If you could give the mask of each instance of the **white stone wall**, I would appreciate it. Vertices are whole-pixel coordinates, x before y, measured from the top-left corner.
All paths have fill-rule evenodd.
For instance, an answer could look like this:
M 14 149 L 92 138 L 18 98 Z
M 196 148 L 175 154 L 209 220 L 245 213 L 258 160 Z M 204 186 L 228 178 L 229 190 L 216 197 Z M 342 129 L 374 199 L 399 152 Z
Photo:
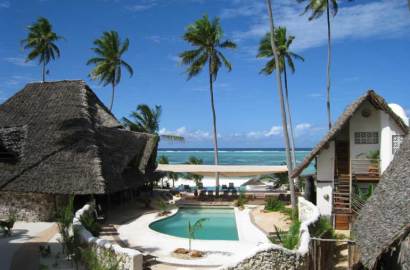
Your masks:
M 82 225 L 80 221 L 82 215 L 87 212 L 93 210 L 90 205 L 86 204 L 85 206 L 76 212 L 73 221 L 73 228 L 78 231 L 82 240 L 96 249 L 98 254 L 100 249 L 107 249 L 113 251 L 117 255 L 121 262 L 122 269 L 127 270 L 143 270 L 143 255 L 139 251 L 132 249 L 122 247 L 107 240 L 102 239 L 95 237 L 88 231 Z
M 350 159 L 366 159 L 367 154 L 371 151 L 380 150 L 380 136 L 381 138 L 380 129 L 380 117 L 382 112 L 378 110 L 372 105 L 367 101 L 360 106 L 356 112 L 351 118 L 349 123 L 350 131 L 349 129 L 350 145 Z M 379 144 L 355 144 L 354 137 L 355 132 L 379 132 Z M 362 116 L 362 111 L 365 109 L 371 112 L 370 116 L 366 118 Z
M 311 239 L 309 231 L 309 227 L 319 220 L 320 216 L 319 210 L 315 205 L 299 196 L 298 200 L 299 220 L 301 221 L 299 247 L 295 250 L 289 250 L 280 246 L 272 244 L 268 244 L 260 246 L 253 255 L 242 259 L 241 261 L 220 267 L 223 270 L 237 270 L 264 269 L 303 270 L 308 269 L 307 262 L 307 257 L 309 250 L 309 243 Z
M 317 170 L 316 193 L 316 203 L 321 215 L 330 216 L 332 212 L 332 198 L 334 182 L 335 160 L 335 145 L 334 141 L 331 141 L 328 146 L 328 147 L 320 151 L 320 153 L 317 158 Z
M 33 193 L 5 192 L 0 192 L 0 218 L 7 218 L 11 212 L 15 212 L 17 220 L 31 222 L 46 221 L 50 221 L 54 217 L 55 211 L 55 207 L 54 195 L 47 194 Z
M 392 141 L 393 135 L 404 135 L 402 131 L 391 117 L 387 113 L 381 112 L 380 119 L 381 133 L 380 140 L 380 144 L 381 174 L 387 168 L 394 157 L 392 146 Z

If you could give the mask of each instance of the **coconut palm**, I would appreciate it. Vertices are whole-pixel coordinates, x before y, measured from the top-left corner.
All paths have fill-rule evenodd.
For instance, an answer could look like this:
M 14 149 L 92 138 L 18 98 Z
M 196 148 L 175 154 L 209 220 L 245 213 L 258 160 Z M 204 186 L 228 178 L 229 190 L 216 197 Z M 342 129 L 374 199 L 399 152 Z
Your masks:
M 293 126 L 290 107 L 289 104 L 289 96 L 287 74 L 287 68 L 288 66 L 293 74 L 295 71 L 295 66 L 293 60 L 299 60 L 304 61 L 304 58 L 297 54 L 289 50 L 290 47 L 295 37 L 287 35 L 287 31 L 285 27 L 278 27 L 275 31 L 275 40 L 279 58 L 280 62 L 279 63 L 280 73 L 283 74 L 285 86 L 285 104 L 287 114 L 290 137 L 290 141 L 291 155 L 293 166 L 294 168 L 296 165 L 296 161 Z M 276 68 L 275 58 L 274 58 L 270 41 L 270 33 L 268 33 L 260 40 L 259 50 L 257 56 L 259 58 L 271 58 L 260 72 L 269 76 Z
M 328 125 L 330 130 L 332 123 L 330 103 L 330 79 L 331 57 L 331 30 L 330 17 L 330 13 L 332 13 L 332 16 L 336 16 L 338 9 L 338 5 L 337 0 L 296 0 L 299 2 L 303 2 L 307 1 L 308 3 L 303 13 L 312 12 L 308 19 L 311 20 L 316 19 L 320 17 L 326 12 L 327 22 L 327 30 L 328 48 L 327 69 L 326 92 L 327 97 L 326 101 L 328 120 Z
M 236 48 L 236 44 L 229 40 L 222 40 L 223 36 L 223 32 L 220 23 L 220 19 L 216 18 L 211 21 L 209 19 L 206 15 L 192 24 L 188 26 L 183 38 L 195 48 L 191 49 L 180 54 L 181 63 L 188 66 L 186 71 L 189 79 L 199 74 L 206 65 L 208 65 L 208 69 L 210 93 L 213 127 L 214 157 L 214 161 L 215 165 L 219 165 L 217 131 L 215 106 L 214 101 L 214 92 L 213 83 L 216 81 L 219 69 L 224 65 L 228 71 L 231 71 L 232 65 L 222 53 L 220 49 L 232 49 Z M 216 194 L 219 195 L 219 174 L 216 172 Z
M 111 84 L 112 90 L 111 100 L 109 109 L 112 110 L 115 93 L 115 88 L 121 80 L 122 68 L 125 68 L 130 75 L 130 78 L 133 74 L 133 69 L 129 64 L 122 59 L 123 54 L 128 50 L 129 44 L 129 38 L 125 39 L 123 43 L 116 31 L 103 32 L 102 37 L 94 41 L 95 48 L 91 48 L 97 56 L 88 60 L 87 65 L 95 65 L 95 68 L 90 73 L 91 79 L 98 80 L 105 86 Z
M 278 93 L 280 101 L 281 114 L 282 118 L 282 127 L 284 135 L 285 144 L 286 162 L 288 170 L 289 188 L 290 188 L 291 202 L 293 211 L 292 215 L 295 217 L 297 209 L 297 204 L 295 191 L 293 179 L 291 177 L 291 172 L 293 167 L 292 164 L 290 150 L 290 145 L 289 134 L 287 126 L 286 108 L 285 107 L 283 92 L 282 83 L 280 72 L 275 72 L 278 89 Z M 275 64 L 276 70 L 280 70 L 280 60 L 274 37 L 275 35 L 275 29 L 274 24 L 271 4 L 270 0 L 266 0 L 271 36 L 270 34 L 271 47 L 275 60 Z
M 27 38 L 21 41 L 21 43 L 24 49 L 29 49 L 30 51 L 26 59 L 26 62 L 31 61 L 38 58 L 39 64 L 43 65 L 42 66 L 42 81 L 44 82 L 47 71 L 46 70 L 46 65 L 52 60 L 56 58 L 60 57 L 60 51 L 55 42 L 64 38 L 54 33 L 51 24 L 45 17 L 40 17 L 36 22 L 28 27 L 28 34 Z
M 178 135 L 164 134 L 159 134 L 159 129 L 160 119 L 162 112 L 161 106 L 157 105 L 152 108 L 145 104 L 141 104 L 137 106 L 136 111 L 133 111 L 130 116 L 133 120 L 133 121 L 125 117 L 124 116 L 122 120 L 123 124 L 131 130 L 136 132 L 140 132 L 152 134 L 156 135 L 166 140 L 184 142 L 184 137 Z

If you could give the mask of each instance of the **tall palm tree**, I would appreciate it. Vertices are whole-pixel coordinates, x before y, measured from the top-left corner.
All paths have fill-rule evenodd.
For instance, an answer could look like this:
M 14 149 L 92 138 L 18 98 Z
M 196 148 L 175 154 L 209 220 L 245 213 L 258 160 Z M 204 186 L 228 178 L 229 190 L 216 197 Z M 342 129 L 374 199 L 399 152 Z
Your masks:
M 217 78 L 218 72 L 222 65 L 226 67 L 229 72 L 232 68 L 231 64 L 222 53 L 220 49 L 232 49 L 236 48 L 236 44 L 229 40 L 222 40 L 223 36 L 223 32 L 220 24 L 220 20 L 218 17 L 210 21 L 206 15 L 192 24 L 188 26 L 183 38 L 194 47 L 194 49 L 186 51 L 180 54 L 180 58 L 183 64 L 188 66 L 186 71 L 189 79 L 199 74 L 207 63 L 208 65 L 208 69 L 210 92 L 211 106 L 213 121 L 214 162 L 217 166 L 219 163 L 216 118 L 214 99 L 214 91 L 213 84 Z M 216 194 L 219 195 L 219 174 L 215 173 L 216 183 Z
M 136 111 L 133 111 L 130 116 L 133 120 L 123 117 L 122 121 L 125 126 L 130 128 L 130 130 L 137 132 L 142 132 L 156 135 L 166 140 L 175 141 L 184 141 L 184 137 L 178 135 L 164 134 L 159 134 L 159 129 L 160 119 L 162 112 L 161 106 L 157 105 L 152 108 L 145 104 L 141 104 L 137 106 Z
M 287 126 L 287 121 L 285 105 L 283 93 L 282 82 L 280 72 L 275 72 L 278 89 L 278 93 L 280 101 L 281 114 L 282 118 L 282 127 L 284 135 L 285 145 L 286 160 L 288 171 L 288 176 L 289 184 L 291 199 L 291 203 L 293 211 L 292 215 L 295 217 L 297 210 L 297 204 L 295 191 L 293 179 L 291 178 L 292 164 L 290 150 L 290 145 L 289 134 Z M 270 0 L 266 0 L 267 7 L 269 19 L 270 31 L 271 33 L 270 38 L 272 50 L 275 60 L 275 69 L 280 71 L 280 60 L 274 37 L 275 35 L 275 30 L 273 18 L 271 2 Z
M 295 37 L 293 36 L 287 36 L 287 31 L 285 27 L 278 27 L 275 31 L 275 40 L 279 58 L 280 62 L 279 63 L 280 73 L 283 74 L 285 85 L 285 105 L 287 114 L 290 137 L 291 158 L 294 168 L 296 165 L 296 159 L 294 139 L 294 135 L 293 126 L 290 107 L 289 102 L 289 96 L 287 74 L 287 68 L 288 66 L 293 74 L 295 71 L 295 66 L 293 60 L 299 60 L 304 61 L 304 58 L 297 54 L 289 50 L 289 46 L 290 47 Z M 274 58 L 270 41 L 270 33 L 268 33 L 260 40 L 259 50 L 257 56 L 259 58 L 271 58 L 260 72 L 269 76 L 276 68 L 275 58 Z
M 308 3 L 303 13 L 304 14 L 310 11 L 311 15 L 309 17 L 309 21 L 321 17 L 326 11 L 327 25 L 328 52 L 327 63 L 327 69 L 326 92 L 326 97 L 327 95 L 326 103 L 328 119 L 328 126 L 331 130 L 332 123 L 330 103 L 330 79 L 331 57 L 331 30 L 330 17 L 330 13 L 332 13 L 332 16 L 336 16 L 338 9 L 338 5 L 337 0 L 296 0 L 299 2 L 303 2 L 307 1 Z
M 121 74 L 122 68 L 125 68 L 132 77 L 133 73 L 133 69 L 129 64 L 122 59 L 123 54 L 128 50 L 129 44 L 129 38 L 125 39 L 123 43 L 116 31 L 103 32 L 102 37 L 94 41 L 95 48 L 91 48 L 97 56 L 88 60 L 87 65 L 95 64 L 95 67 L 90 74 L 91 79 L 100 81 L 105 86 L 111 83 L 112 91 L 111 101 L 109 109 L 112 110 L 115 93 L 115 88 L 119 83 L 121 79 Z
M 44 17 L 40 17 L 36 22 L 28 27 L 28 34 L 27 38 L 21 41 L 21 43 L 24 49 L 29 49 L 30 51 L 26 59 L 26 62 L 31 61 L 37 58 L 39 62 L 42 66 L 42 81 L 44 82 L 47 71 L 46 70 L 46 65 L 52 60 L 56 58 L 60 57 L 60 51 L 55 42 L 63 38 L 62 36 L 58 36 L 55 32 L 53 32 L 52 26 L 48 20 Z

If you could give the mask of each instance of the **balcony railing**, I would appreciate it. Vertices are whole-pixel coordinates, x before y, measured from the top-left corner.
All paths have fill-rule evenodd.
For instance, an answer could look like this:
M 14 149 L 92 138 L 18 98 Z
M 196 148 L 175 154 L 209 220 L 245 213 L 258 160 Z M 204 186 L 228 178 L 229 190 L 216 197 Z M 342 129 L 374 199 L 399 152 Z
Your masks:
M 352 159 L 351 162 L 351 172 L 353 180 L 360 181 L 378 181 L 380 177 L 380 160 L 376 159 Z

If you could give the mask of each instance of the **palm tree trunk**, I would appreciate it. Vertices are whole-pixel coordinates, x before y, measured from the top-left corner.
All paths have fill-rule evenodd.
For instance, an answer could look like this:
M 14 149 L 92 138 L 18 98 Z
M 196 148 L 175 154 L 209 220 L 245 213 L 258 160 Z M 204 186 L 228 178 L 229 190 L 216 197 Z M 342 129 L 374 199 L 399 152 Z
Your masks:
M 294 135 L 293 126 L 289 101 L 288 89 L 287 74 L 286 64 L 284 62 L 284 72 L 285 92 L 285 98 L 286 106 L 285 110 L 287 111 L 287 115 L 289 131 L 290 135 L 290 148 L 292 164 L 292 171 L 296 166 L 296 156 L 294 139 Z M 299 185 L 299 180 L 300 179 L 296 178 L 294 179 L 295 185 L 297 188 Z
M 42 66 L 42 82 L 45 82 L 45 77 L 46 69 L 46 65 L 45 61 L 43 61 Z
M 217 165 L 219 164 L 218 147 L 217 131 L 216 122 L 216 115 L 214 102 L 213 81 L 211 66 L 211 57 L 209 60 L 209 75 L 210 91 L 211 107 L 213 119 L 213 132 L 214 152 L 214 164 Z M 219 194 L 219 174 L 217 171 L 215 174 L 216 185 L 215 188 L 216 196 L 220 195 Z
M 282 117 L 282 126 L 284 134 L 285 143 L 286 151 L 286 156 L 288 172 L 288 177 L 290 190 L 292 209 L 292 216 L 295 217 L 297 210 L 297 200 L 295 192 L 293 180 L 291 177 L 292 161 L 291 162 L 290 147 L 289 136 L 288 132 L 286 114 L 284 101 L 282 84 L 280 72 L 276 72 L 275 71 L 278 88 L 278 92 L 280 100 L 281 113 Z M 270 22 L 271 38 L 271 43 L 272 49 L 275 59 L 276 66 L 276 70 L 278 71 L 280 70 L 279 65 L 279 57 L 277 53 L 276 46 L 274 39 L 274 32 L 275 34 L 271 3 L 270 0 L 266 0 L 269 18 Z
M 112 89 L 111 100 L 109 109 L 111 113 L 111 111 L 112 111 L 114 99 L 115 93 L 115 84 L 116 83 L 112 82 Z
M 329 0 L 327 0 L 327 7 L 326 11 L 327 15 L 327 20 L 328 40 L 328 50 L 327 69 L 327 108 L 328 122 L 329 130 L 331 129 L 332 125 L 331 113 L 330 104 L 330 76 L 331 56 L 331 34 L 330 17 L 330 13 Z

